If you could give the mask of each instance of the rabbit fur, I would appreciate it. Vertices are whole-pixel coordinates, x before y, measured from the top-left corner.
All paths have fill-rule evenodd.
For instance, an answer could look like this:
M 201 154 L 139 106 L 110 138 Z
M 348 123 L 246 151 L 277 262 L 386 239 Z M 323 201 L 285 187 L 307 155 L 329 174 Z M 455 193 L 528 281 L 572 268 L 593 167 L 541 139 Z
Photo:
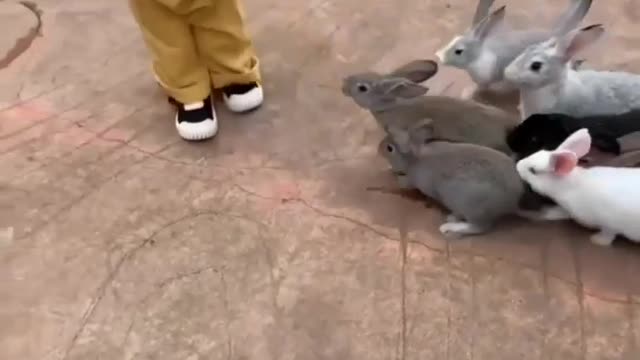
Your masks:
M 349 97 L 359 106 L 370 111 L 382 129 L 397 135 L 404 134 L 405 140 L 394 139 L 402 148 L 406 149 L 407 129 L 417 123 L 426 121 L 429 125 L 422 130 L 429 128 L 430 139 L 435 139 L 476 144 L 486 146 L 508 154 L 512 153 L 506 142 L 506 136 L 509 131 L 519 124 L 520 120 L 518 116 L 498 108 L 469 100 L 464 100 L 452 97 L 432 95 L 425 96 L 429 88 L 418 84 L 433 76 L 438 70 L 436 62 L 429 60 L 420 60 L 411 62 L 386 75 L 371 72 L 355 74 L 347 77 L 343 80 L 342 91 L 345 96 Z M 406 72 L 407 67 L 413 72 Z
M 593 0 L 571 0 L 568 8 L 558 21 L 552 30 L 534 29 L 520 30 L 512 29 L 504 23 L 505 5 L 489 14 L 489 9 L 495 0 L 479 0 L 476 9 L 471 25 L 463 34 L 455 36 L 449 43 L 437 51 L 436 55 L 442 64 L 465 70 L 476 85 L 476 90 L 504 93 L 518 90 L 517 86 L 506 81 L 504 77 L 504 70 L 511 62 L 529 46 L 543 41 L 555 34 L 564 32 L 576 28 L 588 12 Z M 576 70 L 581 64 L 583 60 L 577 60 L 573 66 Z
M 521 94 L 521 106 L 523 119 L 535 113 L 562 113 L 578 117 L 597 115 L 619 114 L 640 108 L 640 75 L 619 71 L 574 70 L 567 64 L 576 54 L 602 37 L 604 29 L 600 23 L 571 31 L 563 35 L 555 36 L 546 41 L 529 47 L 512 62 L 505 70 L 505 78 L 519 87 Z
M 591 236 L 591 241 L 596 245 L 609 246 L 619 234 L 635 242 L 640 242 L 640 186 L 640 168 L 620 168 L 599 166 L 588 168 L 583 168 L 577 165 L 579 159 L 589 152 L 591 145 L 590 131 L 584 128 L 574 132 L 554 150 L 541 150 L 517 162 L 517 170 L 522 179 L 531 185 L 536 192 L 549 196 L 558 204 L 567 217 L 588 228 L 596 229 L 599 231 Z
M 443 141 L 436 141 L 423 145 L 417 154 L 414 150 L 403 152 L 393 140 L 393 135 L 388 135 L 379 143 L 378 152 L 388 161 L 402 188 L 418 190 L 446 207 L 451 213 L 439 228 L 440 233 L 449 236 L 462 236 L 486 233 L 503 217 L 517 212 L 524 189 L 523 183 L 516 172 L 513 161 L 507 156 L 493 149 L 471 144 L 450 143 Z
M 581 128 L 589 129 L 592 145 L 600 151 L 618 155 L 622 152 L 621 145 L 618 140 L 626 135 L 640 132 L 640 109 L 619 114 L 611 115 L 600 115 L 577 117 L 559 113 L 545 114 L 535 114 L 530 116 L 509 133 L 507 137 L 507 142 L 511 150 L 521 159 L 541 150 L 554 150 L 570 135 Z

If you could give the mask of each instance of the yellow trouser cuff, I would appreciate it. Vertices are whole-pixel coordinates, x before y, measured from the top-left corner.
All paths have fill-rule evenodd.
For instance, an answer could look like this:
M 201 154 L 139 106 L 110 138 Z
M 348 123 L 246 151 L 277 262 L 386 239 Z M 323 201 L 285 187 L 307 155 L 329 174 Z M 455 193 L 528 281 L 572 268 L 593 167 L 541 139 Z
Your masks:
M 255 58 L 253 58 L 252 61 L 253 66 L 248 68 L 250 69 L 246 72 L 242 73 L 222 73 L 212 72 L 210 74 L 213 86 L 216 90 L 232 84 L 244 84 L 248 83 L 255 82 L 260 84 L 262 80 L 259 67 L 259 61 Z

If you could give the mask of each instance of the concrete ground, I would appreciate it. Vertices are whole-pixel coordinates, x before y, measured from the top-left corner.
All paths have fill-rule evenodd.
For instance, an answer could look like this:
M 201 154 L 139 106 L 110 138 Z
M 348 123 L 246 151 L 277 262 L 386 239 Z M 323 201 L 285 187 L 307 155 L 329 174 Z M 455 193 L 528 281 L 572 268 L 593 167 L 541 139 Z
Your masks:
M 372 119 L 339 93 L 340 78 L 359 69 L 387 70 L 415 57 L 429 57 L 468 22 L 473 7 L 468 0 L 322 0 L 300 1 L 246 0 L 247 17 L 261 57 L 266 84 L 266 104 L 257 112 L 237 117 L 219 108 L 222 129 L 215 140 L 195 145 L 180 140 L 175 132 L 171 109 L 149 73 L 149 58 L 124 0 L 39 0 L 30 10 L 9 0 L 0 1 L 0 358 L 9 360 L 226 359 L 428 359 L 477 360 L 548 359 L 640 359 L 640 248 L 620 241 L 607 250 L 588 243 L 589 232 L 569 223 L 534 225 L 519 220 L 504 224 L 487 236 L 446 242 L 436 230 L 444 214 L 418 200 L 375 188 L 394 188 L 384 162 L 374 152 L 381 135 Z M 640 71 L 640 8 L 636 0 L 596 0 L 588 22 L 604 22 L 610 37 L 588 56 L 588 66 Z M 564 0 L 508 1 L 508 18 L 522 24 L 550 21 L 565 5 Z M 431 82 L 434 88 L 463 77 L 458 71 L 445 69 Z

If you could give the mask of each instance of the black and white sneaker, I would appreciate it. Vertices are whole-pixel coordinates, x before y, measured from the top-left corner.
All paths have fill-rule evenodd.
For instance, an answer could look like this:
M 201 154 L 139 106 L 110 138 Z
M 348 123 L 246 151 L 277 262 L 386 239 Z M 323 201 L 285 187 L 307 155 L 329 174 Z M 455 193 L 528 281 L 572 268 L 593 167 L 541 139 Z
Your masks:
M 245 84 L 234 84 L 222 88 L 223 98 L 226 105 L 232 112 L 244 112 L 252 110 L 260 106 L 263 102 L 263 98 L 264 96 L 262 87 L 256 82 Z
M 191 141 L 205 140 L 213 137 L 217 134 L 218 128 L 218 124 L 215 109 L 212 101 L 212 97 L 208 96 L 207 98 L 199 102 L 187 104 L 182 104 L 170 97 L 169 101 L 177 107 L 177 113 L 175 119 L 176 128 L 179 134 L 183 139 Z

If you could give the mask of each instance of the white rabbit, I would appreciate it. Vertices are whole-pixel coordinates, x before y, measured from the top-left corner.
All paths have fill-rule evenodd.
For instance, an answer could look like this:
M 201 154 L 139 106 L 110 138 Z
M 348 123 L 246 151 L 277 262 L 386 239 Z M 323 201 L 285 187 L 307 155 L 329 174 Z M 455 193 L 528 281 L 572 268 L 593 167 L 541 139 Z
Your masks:
M 536 113 L 562 113 L 578 117 L 598 115 L 615 115 L 640 108 L 640 75 L 619 71 L 574 70 L 568 63 L 579 52 L 600 38 L 604 32 L 603 25 L 596 24 L 579 29 L 575 29 L 562 36 L 555 37 L 536 45 L 531 46 L 515 59 L 505 70 L 505 78 L 519 87 L 521 92 L 521 110 L 524 118 Z
M 609 246 L 617 235 L 622 235 L 635 242 L 640 242 L 640 168 L 593 167 L 585 168 L 577 166 L 578 160 L 589 152 L 591 145 L 591 137 L 588 130 L 584 128 L 573 132 L 555 151 L 541 150 L 517 163 L 516 168 L 521 178 L 531 186 L 533 190 L 554 200 L 560 206 L 547 216 L 548 220 L 561 218 L 562 209 L 571 218 L 583 226 L 600 231 L 591 236 L 591 241 L 596 245 Z
M 517 87 L 504 80 L 504 69 L 521 53 L 529 46 L 543 41 L 557 33 L 564 33 L 575 28 L 587 14 L 592 4 L 592 0 L 572 0 L 568 9 L 558 21 L 553 30 L 533 29 L 520 30 L 512 29 L 504 23 L 505 5 L 499 8 L 490 14 L 487 12 L 495 0 L 479 0 L 473 20 L 470 28 L 460 35 L 455 36 L 449 43 L 437 51 L 436 55 L 443 64 L 466 70 L 476 85 L 475 91 L 488 91 L 498 93 L 505 93 L 517 91 Z M 571 66 L 577 69 L 583 61 L 579 60 Z M 467 89 L 465 97 L 470 97 L 474 93 Z

